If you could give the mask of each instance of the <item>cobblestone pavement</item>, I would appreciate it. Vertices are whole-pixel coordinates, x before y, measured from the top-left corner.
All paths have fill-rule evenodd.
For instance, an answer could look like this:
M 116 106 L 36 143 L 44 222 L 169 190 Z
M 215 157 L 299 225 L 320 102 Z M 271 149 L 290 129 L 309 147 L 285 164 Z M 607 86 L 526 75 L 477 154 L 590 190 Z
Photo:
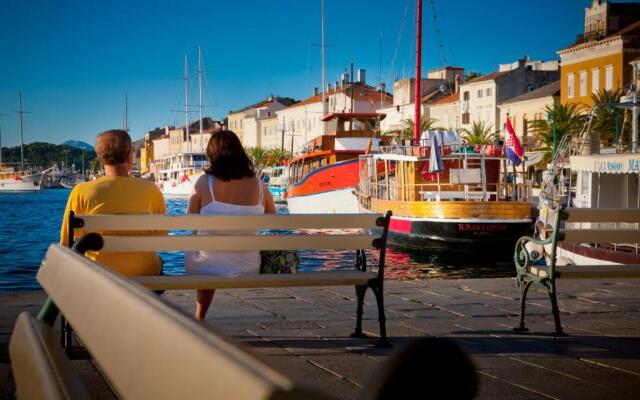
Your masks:
M 260 289 L 218 291 L 206 322 L 211 328 L 245 343 L 269 362 L 297 380 L 331 393 L 341 399 L 354 399 L 391 353 L 413 338 L 423 336 L 450 337 L 470 354 L 480 376 L 479 398 L 564 399 L 637 398 L 640 388 L 640 280 L 563 280 L 558 282 L 563 325 L 569 336 L 556 338 L 552 334 L 554 328 L 547 293 L 534 286 L 529 295 L 527 324 L 531 332 L 518 335 L 511 330 L 517 323 L 518 302 L 514 279 L 480 279 L 388 281 L 385 287 L 385 300 L 389 335 L 395 346 L 390 349 L 376 349 L 368 339 L 349 339 L 355 323 L 355 291 L 349 287 Z M 35 313 L 43 302 L 44 294 L 36 293 L 0 295 L 0 396 L 12 399 L 13 391 L 7 346 L 15 318 L 21 310 L 29 310 Z M 111 398 L 112 394 L 97 374 L 90 361 L 74 361 L 97 398 Z M 377 311 L 372 293 L 367 292 L 364 327 L 369 336 L 378 336 Z M 179 291 L 164 294 L 163 298 L 192 314 L 194 307 L 194 292 Z

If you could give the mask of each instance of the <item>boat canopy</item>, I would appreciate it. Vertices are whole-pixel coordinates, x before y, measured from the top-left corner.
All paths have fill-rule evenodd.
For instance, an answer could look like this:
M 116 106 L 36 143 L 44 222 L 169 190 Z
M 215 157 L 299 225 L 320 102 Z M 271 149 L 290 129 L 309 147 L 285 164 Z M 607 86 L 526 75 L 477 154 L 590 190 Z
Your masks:
M 570 166 L 573 171 L 578 171 L 611 174 L 640 174 L 640 154 L 636 153 L 631 154 L 614 154 L 578 156 L 572 156 L 570 159 Z

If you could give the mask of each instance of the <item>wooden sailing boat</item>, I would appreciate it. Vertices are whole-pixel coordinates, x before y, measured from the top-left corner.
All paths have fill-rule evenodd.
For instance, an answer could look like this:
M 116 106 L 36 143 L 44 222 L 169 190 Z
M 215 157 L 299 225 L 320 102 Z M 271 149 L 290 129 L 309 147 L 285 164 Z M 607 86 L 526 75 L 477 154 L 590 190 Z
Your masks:
M 412 247 L 432 247 L 435 243 L 455 246 L 476 244 L 501 246 L 505 252 L 512 252 L 515 241 L 531 229 L 532 221 L 531 191 L 528 185 L 507 182 L 506 164 L 507 160 L 500 147 L 481 145 L 471 152 L 456 132 L 434 132 L 424 133 L 420 131 L 421 113 L 420 101 L 422 0 L 417 0 L 417 21 L 414 137 L 412 146 L 383 146 L 377 153 L 360 156 L 360 182 L 358 188 L 359 205 L 364 212 L 383 213 L 391 209 L 393 216 L 390 225 L 390 241 L 396 245 Z

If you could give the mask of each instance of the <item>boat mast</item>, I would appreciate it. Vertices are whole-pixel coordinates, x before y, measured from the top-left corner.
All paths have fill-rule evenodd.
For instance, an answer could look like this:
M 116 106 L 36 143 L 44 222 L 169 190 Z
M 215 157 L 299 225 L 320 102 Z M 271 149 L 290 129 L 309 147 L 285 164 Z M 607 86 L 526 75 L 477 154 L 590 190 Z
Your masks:
M 421 75 L 422 27 L 422 0 L 417 0 L 416 25 L 416 62 L 415 79 L 414 110 L 414 140 L 418 145 L 419 143 L 421 132 Z
M 322 0 L 322 10 L 321 14 L 322 26 L 321 50 L 322 66 L 322 114 L 321 119 L 323 120 L 327 113 L 326 93 L 327 89 L 326 80 L 326 58 L 325 35 L 325 0 Z M 327 134 L 327 122 L 322 120 L 323 128 L 323 134 Z
M 189 128 L 189 122 L 188 99 L 188 79 L 189 81 L 188 72 L 188 59 L 185 53 L 184 62 L 184 69 L 185 91 L 185 102 L 184 106 L 185 118 L 185 138 L 188 142 L 188 151 L 191 152 L 191 146 Z
M 24 171 L 24 150 L 23 129 L 23 114 L 28 113 L 23 110 L 22 92 L 18 92 L 19 100 L 19 111 L 17 112 L 19 115 L 19 121 L 20 133 L 21 145 L 20 150 L 21 148 L 21 170 Z
M 1 121 L 3 116 L 7 115 L 8 114 L 4 114 L 0 113 L 0 167 L 2 164 L 2 130 Z
M 124 120 L 124 130 L 127 132 L 129 132 L 128 123 L 128 98 L 126 92 L 125 95 L 125 99 Z
M 202 91 L 203 77 L 202 58 L 202 54 L 201 47 L 198 47 L 198 59 L 199 91 L 199 122 L 200 144 L 200 152 L 203 153 L 203 95 Z

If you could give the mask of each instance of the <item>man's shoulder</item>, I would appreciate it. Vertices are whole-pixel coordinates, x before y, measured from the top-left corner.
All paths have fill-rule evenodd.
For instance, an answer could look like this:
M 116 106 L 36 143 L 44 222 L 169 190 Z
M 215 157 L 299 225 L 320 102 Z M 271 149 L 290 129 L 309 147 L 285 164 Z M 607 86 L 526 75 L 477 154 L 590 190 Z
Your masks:
M 133 185 L 147 191 L 154 193 L 161 193 L 159 189 L 154 182 L 146 179 L 138 178 L 132 178 Z

